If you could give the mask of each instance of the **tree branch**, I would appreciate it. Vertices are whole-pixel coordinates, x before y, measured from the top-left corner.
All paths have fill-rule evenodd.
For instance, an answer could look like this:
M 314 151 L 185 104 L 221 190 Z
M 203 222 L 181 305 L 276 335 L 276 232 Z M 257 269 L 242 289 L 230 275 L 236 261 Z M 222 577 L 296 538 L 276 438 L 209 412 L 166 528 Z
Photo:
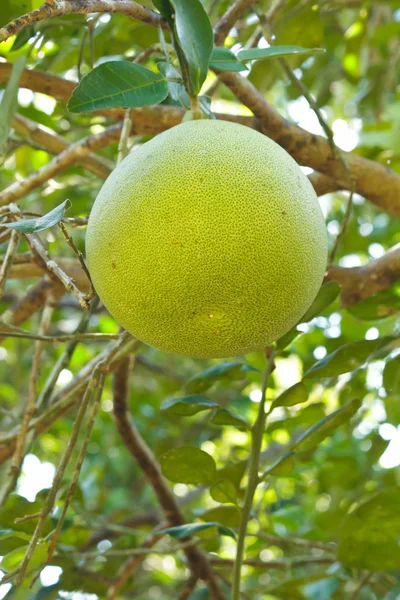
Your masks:
M 141 469 L 152 487 L 165 514 L 166 519 L 171 526 L 178 526 L 184 524 L 186 520 L 174 495 L 169 485 L 162 474 L 159 466 L 151 451 L 132 422 L 128 405 L 128 398 L 129 388 L 128 384 L 129 370 L 129 361 L 125 360 L 115 374 L 113 384 L 113 395 L 114 417 L 118 430 L 125 445 Z M 220 590 L 215 577 L 203 552 L 196 547 L 187 547 L 184 551 L 193 574 L 202 578 L 209 585 L 212 596 L 218 600 L 224 600 L 224 596 Z
M 327 281 L 336 281 L 342 285 L 341 298 L 343 306 L 349 306 L 354 305 L 379 292 L 390 287 L 400 278 L 400 244 L 398 244 L 381 257 L 368 263 L 361 267 L 346 268 L 336 265 L 332 266 L 328 272 L 325 279 Z
M 4 27 L 0 29 L 0 42 L 7 40 L 9 37 L 18 33 L 28 26 L 52 17 L 61 16 L 70 14 L 111 13 L 118 13 L 123 14 L 134 19 L 140 20 L 156 27 L 161 27 L 166 28 L 166 22 L 159 14 L 131 0 L 86 0 L 83 2 L 80 0 L 52 0 L 52 2 L 46 2 L 39 8 L 23 15 L 14 20 Z
M 236 0 L 227 10 L 221 18 L 214 28 L 214 41 L 216 46 L 223 45 L 225 39 L 231 29 L 235 24 L 237 20 L 241 17 L 243 13 L 255 0 Z
M 63 137 L 39 124 L 27 118 L 17 114 L 13 119 L 12 126 L 15 132 L 22 137 L 33 141 L 38 144 L 49 153 L 54 154 L 60 154 L 72 144 Z M 104 157 L 91 153 L 86 156 L 78 157 L 76 163 L 81 165 L 98 176 L 104 178 L 108 177 L 114 167 L 113 163 Z
M 259 120 L 262 132 L 267 135 L 285 149 L 299 164 L 308 166 L 332 178 L 345 189 L 350 189 L 349 174 L 340 159 L 334 157 L 329 142 L 326 138 L 308 132 L 295 124 L 288 121 L 281 116 L 276 109 L 267 103 L 263 96 L 253 85 L 250 81 L 235 73 L 216 71 L 219 78 L 236 96 L 244 105 L 248 107 Z M 348 164 L 351 174 L 355 181 L 355 191 L 383 209 L 394 214 L 400 214 L 400 175 L 378 163 L 349 152 L 342 152 L 342 156 Z

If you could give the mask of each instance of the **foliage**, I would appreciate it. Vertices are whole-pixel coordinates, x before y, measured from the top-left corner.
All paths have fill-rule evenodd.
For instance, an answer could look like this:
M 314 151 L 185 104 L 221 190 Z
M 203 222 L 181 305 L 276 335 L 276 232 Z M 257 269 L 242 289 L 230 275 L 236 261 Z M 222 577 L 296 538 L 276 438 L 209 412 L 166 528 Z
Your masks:
M 108 374 L 104 381 L 96 368 L 86 390 L 88 410 L 79 431 L 76 418 L 85 388 L 75 383 L 85 374 L 85 386 L 100 354 L 112 373 L 121 362 L 111 344 L 125 343 L 106 308 L 93 302 L 90 315 L 81 309 L 90 299 L 90 289 L 77 257 L 84 252 L 85 224 L 95 197 L 121 150 L 119 127 L 106 144 L 78 153 L 61 169 L 1 208 L 1 254 L 11 254 L 11 238 L 18 245 L 0 301 L 3 314 L 0 397 L 0 491 L 14 478 L 5 459 L 31 399 L 36 407 L 29 417 L 35 425 L 24 440 L 22 473 L 0 509 L 0 566 L 6 577 L 21 565 L 49 493 L 50 480 L 44 476 L 58 466 L 74 432 L 78 437 L 37 541 L 22 581 L 10 576 L 11 589 L 0 588 L 12 600 L 78 598 L 77 591 L 102 599 L 213 598 L 205 582 L 188 577 L 191 549 L 200 547 L 207 555 L 222 597 L 230 598 L 233 566 L 243 504 L 249 481 L 248 458 L 261 395 L 261 380 L 266 360 L 262 352 L 224 360 L 196 360 L 162 353 L 145 345 L 130 345 L 129 411 L 137 433 L 152 452 L 135 461 L 115 425 L 118 378 Z M 224 41 L 213 48 L 211 27 L 223 20 L 233 3 L 225 0 L 143 2 L 146 9 L 158 10 L 170 25 L 163 29 L 122 14 L 68 14 L 32 23 L 0 44 L 1 59 L 15 66 L 5 79 L 0 61 L 0 79 L 5 90 L 1 98 L 0 144 L 5 160 L 0 176 L 1 188 L 7 190 L 47 166 L 54 157 L 91 135 L 90 144 L 136 106 L 129 143 L 134 148 L 165 128 L 167 110 L 174 111 L 174 119 L 206 117 L 227 113 L 230 118 L 248 119 L 251 113 L 218 78 L 220 72 L 246 78 L 281 114 L 316 134 L 323 133 L 300 88 L 287 79 L 282 63 L 309 89 L 338 145 L 400 173 L 398 66 L 400 18 L 400 1 L 255 2 L 256 7 L 243 8 Z M 245 540 L 247 565 L 242 572 L 243 597 L 255 600 L 394 600 L 400 596 L 399 467 L 393 459 L 400 418 L 398 318 L 400 287 L 394 276 L 377 294 L 346 304 L 335 280 L 325 283 L 312 306 L 296 326 L 275 344 L 272 370 L 266 394 L 267 425 L 263 433 L 258 485 Z M 398 217 L 355 193 L 350 218 L 334 259 L 349 278 L 359 276 L 357 268 L 377 259 L 400 241 Z M 341 227 L 349 193 L 335 191 L 321 197 L 331 249 Z M 47 79 L 39 90 L 27 79 L 14 101 L 24 63 L 30 69 L 78 83 L 68 103 L 59 80 Z M 173 526 L 159 502 L 165 486 L 179 506 L 185 519 Z M 67 295 L 53 270 L 49 281 L 40 280 L 44 263 L 53 260 L 66 272 Z M 18 2 L 7 0 L 1 19 L 9 21 L 24 12 Z M 40 239 L 49 256 L 33 253 L 32 239 Z M 120 574 L 135 558 L 137 562 L 123 582 Z M 39 2 L 26 0 L 24 10 L 38 9 Z M 53 290 L 47 305 L 40 286 Z M 56 571 L 47 569 L 29 586 L 47 561 Z M 109 595 L 115 584 L 121 580 L 118 597 Z

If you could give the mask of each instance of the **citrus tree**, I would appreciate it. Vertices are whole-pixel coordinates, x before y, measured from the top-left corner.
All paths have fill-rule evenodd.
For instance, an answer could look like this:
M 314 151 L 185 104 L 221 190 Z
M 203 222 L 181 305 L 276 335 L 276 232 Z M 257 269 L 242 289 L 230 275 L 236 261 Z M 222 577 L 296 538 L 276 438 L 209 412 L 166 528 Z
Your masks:
M 395 600 L 400 597 L 400 441 L 400 360 L 398 330 L 400 255 L 399 238 L 400 190 L 399 103 L 400 1 L 338 0 L 156 0 L 139 4 L 131 0 L 3 0 L 0 35 L 0 155 L 2 160 L 0 202 L 1 401 L 0 464 L 0 596 L 17 600 L 215 599 L 220 600 Z

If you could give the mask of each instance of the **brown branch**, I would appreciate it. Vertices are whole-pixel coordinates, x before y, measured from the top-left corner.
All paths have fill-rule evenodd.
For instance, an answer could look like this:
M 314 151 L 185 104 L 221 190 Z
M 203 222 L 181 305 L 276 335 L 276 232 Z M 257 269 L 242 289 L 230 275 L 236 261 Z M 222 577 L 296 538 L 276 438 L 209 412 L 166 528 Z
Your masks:
M 195 588 L 198 581 L 198 577 L 196 575 L 192 574 L 189 578 L 185 584 L 184 588 L 182 590 L 179 595 L 178 600 L 188 600 Z
M 326 138 L 308 132 L 295 124 L 288 121 L 281 116 L 277 110 L 267 103 L 262 94 L 256 89 L 252 83 L 243 77 L 234 73 L 217 71 L 218 77 L 236 96 L 244 105 L 248 107 L 259 120 L 262 132 L 283 147 L 299 164 L 308 166 L 332 178 L 345 189 L 350 189 L 349 182 L 349 174 L 340 159 L 334 157 L 329 142 Z M 355 192 L 367 198 L 381 208 L 395 214 L 400 214 L 400 175 L 378 163 L 349 152 L 341 152 L 342 156 L 348 165 L 352 176 L 355 181 Z
M 47 2 L 39 8 L 31 12 L 24 14 L 0 29 L 0 42 L 7 40 L 9 37 L 18 33 L 28 26 L 52 17 L 61 16 L 69 14 L 110 13 L 118 13 L 123 14 L 134 19 L 140 20 L 156 27 L 160 26 L 166 28 L 165 20 L 157 13 L 131 0 L 86 0 L 83 2 L 80 0 L 52 0 L 52 2 Z
M 54 154 L 59 154 L 72 145 L 65 138 L 37 123 L 27 118 L 17 114 L 13 119 L 12 126 L 15 132 L 19 135 L 33 141 L 49 153 Z M 91 153 L 83 157 L 78 157 L 76 163 L 84 167 L 95 174 L 103 178 L 108 177 L 114 167 L 113 163 L 104 157 Z
M 214 42 L 216 46 L 223 45 L 225 39 L 229 32 L 235 24 L 237 20 L 241 17 L 243 13 L 255 0 L 236 0 L 227 10 L 221 18 L 214 28 Z
M 171 526 L 178 526 L 184 524 L 186 520 L 176 499 L 169 485 L 162 474 L 159 466 L 151 451 L 132 422 L 128 404 L 128 391 L 129 363 L 127 359 L 115 373 L 113 383 L 113 394 L 114 416 L 118 430 L 125 445 L 143 472 L 152 487 L 165 514 L 166 519 Z M 220 590 L 218 584 L 205 555 L 201 550 L 195 547 L 189 547 L 184 550 L 192 573 L 206 581 L 209 586 L 212 596 L 218 600 L 224 600 L 224 596 Z
M 28 176 L 22 181 L 15 182 L 0 193 L 0 205 L 4 205 L 14 201 L 24 196 L 36 188 L 40 186 L 75 163 L 81 158 L 88 155 L 92 151 L 106 146 L 118 139 L 121 129 L 121 125 L 117 124 L 108 128 L 99 134 L 91 135 L 71 145 L 55 158 L 35 172 Z
M 334 192 L 343 189 L 343 185 L 341 185 L 333 179 L 321 173 L 315 171 L 309 175 L 308 174 L 308 179 L 313 186 L 317 196 L 322 196 L 326 194 Z
M 400 278 L 400 244 L 398 244 L 381 257 L 368 263 L 361 267 L 347 268 L 335 265 L 331 267 L 326 276 L 326 281 L 337 281 L 342 285 L 341 298 L 343 306 L 350 306 L 356 304 L 380 291 L 387 289 Z
M 3 292 L 5 283 L 9 272 L 13 263 L 18 247 L 20 239 L 20 233 L 16 229 L 11 232 L 10 240 L 4 258 L 1 265 L 0 272 L 0 299 L 3 295 Z

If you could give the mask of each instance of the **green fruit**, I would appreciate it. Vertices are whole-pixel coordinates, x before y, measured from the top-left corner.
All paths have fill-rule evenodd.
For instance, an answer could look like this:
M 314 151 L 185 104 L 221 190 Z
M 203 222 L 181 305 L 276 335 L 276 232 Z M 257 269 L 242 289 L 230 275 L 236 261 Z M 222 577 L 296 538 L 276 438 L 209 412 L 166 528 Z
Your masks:
M 152 346 L 174 353 L 197 357 L 230 357 L 257 350 L 274 341 L 295 325 L 313 301 L 322 282 L 327 260 L 327 239 L 324 219 L 312 186 L 295 161 L 278 145 L 255 130 L 230 122 L 210 120 L 188 121 L 159 135 L 127 156 L 105 182 L 93 206 L 88 225 L 86 244 L 89 269 L 97 292 L 110 313 L 134 336 Z

